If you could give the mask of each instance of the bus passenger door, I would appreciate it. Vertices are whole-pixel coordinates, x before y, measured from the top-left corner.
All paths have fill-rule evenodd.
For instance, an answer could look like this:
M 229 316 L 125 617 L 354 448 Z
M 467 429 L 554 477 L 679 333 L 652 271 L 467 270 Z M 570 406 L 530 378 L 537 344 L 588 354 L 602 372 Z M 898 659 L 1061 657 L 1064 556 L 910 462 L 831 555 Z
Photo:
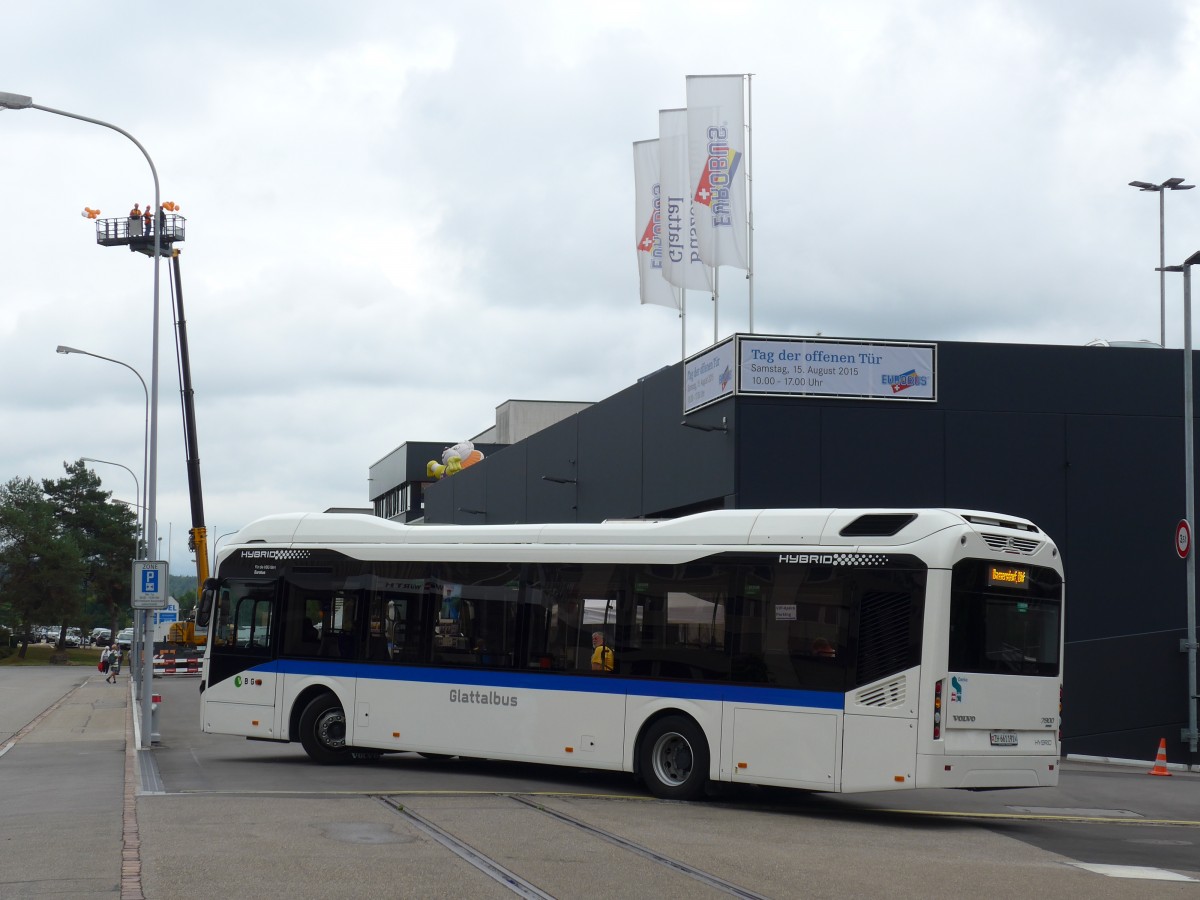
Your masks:
M 230 579 L 220 590 L 214 625 L 210 630 L 210 652 L 204 697 L 204 729 L 209 731 L 275 739 L 280 735 L 277 695 L 280 680 L 274 667 L 277 585 L 273 582 Z

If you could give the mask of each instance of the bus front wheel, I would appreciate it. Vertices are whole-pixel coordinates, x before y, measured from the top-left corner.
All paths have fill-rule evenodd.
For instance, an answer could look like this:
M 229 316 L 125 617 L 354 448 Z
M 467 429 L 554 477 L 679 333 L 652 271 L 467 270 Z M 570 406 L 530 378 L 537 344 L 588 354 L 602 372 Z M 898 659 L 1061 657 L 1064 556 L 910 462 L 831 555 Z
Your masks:
M 313 761 L 322 764 L 334 764 L 349 760 L 346 743 L 346 720 L 344 712 L 336 697 L 331 694 L 323 694 L 309 703 L 300 718 L 300 737 L 303 748 Z
M 688 800 L 698 799 L 703 793 L 707 782 L 709 764 L 709 749 L 704 733 L 691 718 L 679 715 L 665 717 L 653 723 L 644 734 L 639 747 L 639 767 L 641 775 L 651 793 L 663 799 Z

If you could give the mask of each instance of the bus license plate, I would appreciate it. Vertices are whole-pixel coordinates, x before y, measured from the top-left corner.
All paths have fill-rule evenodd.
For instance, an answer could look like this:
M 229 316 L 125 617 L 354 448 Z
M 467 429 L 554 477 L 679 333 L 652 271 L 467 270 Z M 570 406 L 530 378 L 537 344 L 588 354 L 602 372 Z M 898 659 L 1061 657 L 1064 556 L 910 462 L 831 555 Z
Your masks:
M 1018 746 L 1018 734 L 1010 732 L 990 732 L 990 744 L 993 746 Z

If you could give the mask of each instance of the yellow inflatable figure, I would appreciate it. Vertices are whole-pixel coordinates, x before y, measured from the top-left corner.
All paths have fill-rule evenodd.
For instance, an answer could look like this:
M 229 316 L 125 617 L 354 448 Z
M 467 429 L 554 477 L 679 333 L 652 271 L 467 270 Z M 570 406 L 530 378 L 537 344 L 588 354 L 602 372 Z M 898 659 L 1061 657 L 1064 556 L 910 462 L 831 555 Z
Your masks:
M 469 441 L 465 441 L 445 449 L 442 454 L 441 463 L 432 460 L 427 463 L 427 476 L 440 480 L 444 477 L 455 474 L 462 469 L 473 465 L 484 458 L 482 452 L 475 449 L 473 443 Z

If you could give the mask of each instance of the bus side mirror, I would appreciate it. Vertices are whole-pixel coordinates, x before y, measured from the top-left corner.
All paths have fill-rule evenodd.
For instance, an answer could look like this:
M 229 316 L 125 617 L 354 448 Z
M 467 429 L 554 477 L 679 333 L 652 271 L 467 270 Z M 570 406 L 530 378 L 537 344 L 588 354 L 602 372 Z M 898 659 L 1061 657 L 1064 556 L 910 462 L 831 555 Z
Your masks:
M 210 578 L 205 580 L 196 612 L 196 625 L 206 628 L 210 622 L 217 595 L 219 584 L 217 579 Z

